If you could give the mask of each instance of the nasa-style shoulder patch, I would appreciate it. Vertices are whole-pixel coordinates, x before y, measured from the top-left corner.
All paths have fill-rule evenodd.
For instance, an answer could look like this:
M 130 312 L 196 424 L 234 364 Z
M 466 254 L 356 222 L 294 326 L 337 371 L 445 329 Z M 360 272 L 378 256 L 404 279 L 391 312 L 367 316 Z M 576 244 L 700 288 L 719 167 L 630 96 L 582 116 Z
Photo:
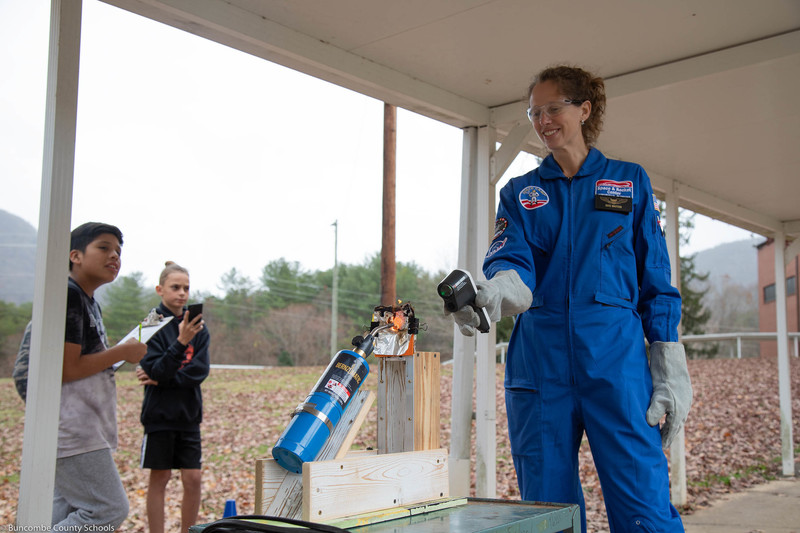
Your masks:
M 487 258 L 491 257 L 504 247 L 507 241 L 507 237 L 501 241 L 496 241 L 492 244 L 487 252 L 486 257 Z
M 542 207 L 548 203 L 549 203 L 549 198 L 546 192 L 540 187 L 531 185 L 526 187 L 520 192 L 519 197 L 520 204 L 527 210 L 533 210 Z
M 497 238 L 502 235 L 508 226 L 508 222 L 506 218 L 501 217 L 496 219 L 494 230 L 494 234 L 492 240 Z

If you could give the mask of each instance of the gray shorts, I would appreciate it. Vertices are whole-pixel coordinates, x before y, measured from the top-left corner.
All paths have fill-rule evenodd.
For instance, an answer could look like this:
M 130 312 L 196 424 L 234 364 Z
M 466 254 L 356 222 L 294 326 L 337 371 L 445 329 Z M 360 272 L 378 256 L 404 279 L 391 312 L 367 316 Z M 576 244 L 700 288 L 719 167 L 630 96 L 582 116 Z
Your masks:
M 95 525 L 111 526 L 116 531 L 128 515 L 129 503 L 110 449 L 108 448 L 57 459 L 56 464 L 52 522 L 52 531 L 75 531 L 79 529 L 74 526 Z

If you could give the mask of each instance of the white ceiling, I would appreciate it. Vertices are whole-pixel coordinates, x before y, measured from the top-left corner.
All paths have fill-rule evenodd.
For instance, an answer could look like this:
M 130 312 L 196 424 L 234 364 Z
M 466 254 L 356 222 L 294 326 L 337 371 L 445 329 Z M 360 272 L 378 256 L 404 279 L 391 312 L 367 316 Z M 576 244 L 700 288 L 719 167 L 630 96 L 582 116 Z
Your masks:
M 105 0 L 106 2 L 459 127 L 494 125 L 501 140 L 518 124 L 524 124 L 525 91 L 533 73 L 552 63 L 569 63 L 590 68 L 606 79 L 609 102 L 605 127 L 597 146 L 609 156 L 638 162 L 645 167 L 658 191 L 676 190 L 682 206 L 765 235 L 781 231 L 800 236 L 800 73 L 800 0 L 322 0 Z M 526 150 L 542 153 L 534 135 Z

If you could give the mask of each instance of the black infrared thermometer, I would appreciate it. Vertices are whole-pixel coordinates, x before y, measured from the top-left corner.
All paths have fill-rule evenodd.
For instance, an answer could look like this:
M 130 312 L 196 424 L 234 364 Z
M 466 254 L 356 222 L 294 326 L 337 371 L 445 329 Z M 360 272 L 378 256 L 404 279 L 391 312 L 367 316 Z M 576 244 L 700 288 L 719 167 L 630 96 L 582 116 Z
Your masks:
M 478 326 L 478 330 L 483 333 L 489 332 L 491 323 L 487 312 L 485 308 L 475 306 L 475 298 L 477 294 L 477 288 L 469 272 L 461 269 L 455 269 L 439 283 L 437 289 L 439 296 L 443 299 L 445 307 L 449 312 L 455 312 L 467 305 L 471 306 L 478 315 L 480 322 Z

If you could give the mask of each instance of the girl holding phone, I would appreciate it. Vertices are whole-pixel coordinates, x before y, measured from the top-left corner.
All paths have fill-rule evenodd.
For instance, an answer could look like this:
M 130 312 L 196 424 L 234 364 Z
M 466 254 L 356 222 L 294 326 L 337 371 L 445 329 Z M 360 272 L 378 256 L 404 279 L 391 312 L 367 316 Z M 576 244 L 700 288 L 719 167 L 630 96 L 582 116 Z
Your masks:
M 165 521 L 164 506 L 166 488 L 173 468 L 180 470 L 183 493 L 181 512 L 181 531 L 187 531 L 196 521 L 200 503 L 202 458 L 200 426 L 203 412 L 201 384 L 209 374 L 209 351 L 210 337 L 201 313 L 191 318 L 187 308 L 190 287 L 188 270 L 168 260 L 160 276 L 156 291 L 162 299 L 156 311 L 165 317 L 175 317 L 149 340 L 147 353 L 137 369 L 137 376 L 144 387 L 144 396 L 140 420 L 144 427 L 141 461 L 141 467 L 151 469 L 146 506 L 150 533 L 163 533 Z

